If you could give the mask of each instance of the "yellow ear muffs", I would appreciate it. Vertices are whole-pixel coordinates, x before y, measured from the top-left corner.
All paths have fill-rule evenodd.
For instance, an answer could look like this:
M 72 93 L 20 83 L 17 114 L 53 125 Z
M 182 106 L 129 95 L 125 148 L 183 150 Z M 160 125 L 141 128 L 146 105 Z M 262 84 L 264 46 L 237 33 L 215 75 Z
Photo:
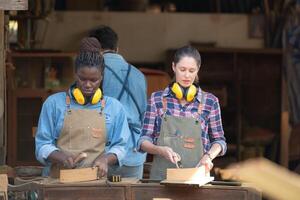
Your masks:
M 175 84 L 174 82 L 171 88 L 172 92 L 175 94 L 176 98 L 180 100 L 181 99 L 183 98 L 183 93 L 182 89 L 179 84 L 175 82 Z
M 83 105 L 86 103 L 86 100 L 84 96 L 79 88 L 75 88 L 73 91 L 73 95 L 75 99 L 78 104 Z M 91 99 L 91 104 L 96 104 L 101 100 L 102 96 L 102 91 L 98 88 Z
M 189 102 L 193 100 L 197 92 L 197 89 L 195 85 L 191 85 L 188 90 L 186 94 L 186 100 Z
M 91 101 L 91 104 L 96 104 L 101 100 L 102 96 L 102 92 L 99 87 L 94 94 Z
M 195 85 L 191 85 L 185 92 L 184 90 L 179 84 L 175 82 L 174 84 L 173 82 L 171 89 L 174 94 L 175 94 L 176 98 L 180 100 L 184 97 L 185 97 L 186 101 L 190 102 L 191 101 L 192 101 L 197 93 L 197 87 Z
M 83 105 L 85 104 L 85 98 L 82 93 L 80 89 L 76 88 L 73 90 L 73 95 L 75 99 L 78 104 Z

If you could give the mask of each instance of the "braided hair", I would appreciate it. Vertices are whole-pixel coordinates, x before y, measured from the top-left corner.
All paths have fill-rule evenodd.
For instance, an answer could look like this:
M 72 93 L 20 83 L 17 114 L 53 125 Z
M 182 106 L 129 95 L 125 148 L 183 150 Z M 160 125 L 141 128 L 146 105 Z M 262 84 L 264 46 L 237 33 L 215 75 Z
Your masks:
M 79 52 L 76 58 L 75 63 L 75 74 L 80 68 L 85 67 L 95 67 L 101 71 L 101 74 L 103 74 L 104 66 L 104 61 L 103 57 L 100 52 L 101 46 L 101 45 L 97 39 L 93 37 L 85 37 L 87 38 L 83 38 L 81 42 Z

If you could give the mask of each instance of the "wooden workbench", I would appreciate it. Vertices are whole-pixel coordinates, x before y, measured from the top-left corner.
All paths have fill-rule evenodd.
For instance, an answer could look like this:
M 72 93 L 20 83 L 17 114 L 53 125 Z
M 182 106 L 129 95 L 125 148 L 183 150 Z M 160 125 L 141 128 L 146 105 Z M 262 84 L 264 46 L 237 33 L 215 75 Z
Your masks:
M 169 186 L 161 185 L 158 183 L 144 183 L 134 182 L 128 183 L 124 182 L 118 183 L 111 183 L 99 180 L 101 181 L 95 181 L 83 183 L 63 184 L 58 183 L 56 184 L 51 183 L 35 184 L 31 186 L 32 190 L 36 191 L 39 197 L 46 200 L 57 200 L 62 199 L 66 200 L 81 199 L 86 199 L 91 200 L 95 199 L 116 200 L 141 200 L 166 199 L 178 200 L 180 199 L 189 200 L 208 199 L 206 200 L 232 199 L 239 200 L 237 199 L 250 200 L 262 200 L 261 193 L 253 187 L 244 185 L 240 186 L 232 186 L 210 185 L 209 184 L 201 187 L 189 186 Z

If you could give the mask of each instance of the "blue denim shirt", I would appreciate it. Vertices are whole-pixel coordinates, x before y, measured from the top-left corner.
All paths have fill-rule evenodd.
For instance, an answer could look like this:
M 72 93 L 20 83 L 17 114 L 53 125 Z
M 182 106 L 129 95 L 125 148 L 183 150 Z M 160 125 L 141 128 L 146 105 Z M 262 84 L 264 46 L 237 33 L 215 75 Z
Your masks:
M 59 149 L 56 146 L 56 141 L 60 135 L 61 131 L 63 127 L 66 110 L 66 92 L 61 92 L 52 95 L 47 98 L 42 107 L 35 139 L 35 145 L 36 147 L 35 152 L 37 160 L 46 166 L 44 173 L 44 175 L 47 175 L 47 171 L 51 164 L 47 159 L 50 154 L 54 151 Z M 107 140 L 107 144 L 111 144 L 105 147 L 105 153 L 112 153 L 116 155 L 120 165 L 122 165 L 122 161 L 126 153 L 126 147 L 128 139 L 129 139 L 130 133 L 126 116 L 125 117 L 123 106 L 116 99 L 109 97 L 104 97 L 105 101 L 105 108 L 104 108 L 106 128 Z M 78 105 L 71 97 L 70 108 L 73 109 L 96 109 L 100 111 L 101 106 L 101 102 L 94 105 L 90 104 L 84 105 Z
M 131 166 L 137 166 L 143 164 L 147 155 L 142 153 L 135 151 L 137 143 L 140 137 L 142 123 L 140 118 L 139 113 L 134 102 L 126 90 L 125 90 L 120 100 L 121 103 L 124 107 L 127 118 L 131 132 L 131 137 L 128 141 L 128 151 L 123 162 L 124 165 Z M 141 119 L 143 115 L 146 109 L 147 101 L 146 81 L 144 75 L 136 68 L 132 65 L 131 69 L 126 86 L 128 87 L 134 96 L 142 113 Z M 108 66 L 124 81 L 127 74 L 128 64 L 122 56 L 118 54 L 114 53 L 105 53 L 104 56 L 105 64 Z M 104 72 L 103 89 L 105 95 L 112 97 L 117 98 L 121 92 L 123 85 L 120 83 L 112 72 L 106 68 Z

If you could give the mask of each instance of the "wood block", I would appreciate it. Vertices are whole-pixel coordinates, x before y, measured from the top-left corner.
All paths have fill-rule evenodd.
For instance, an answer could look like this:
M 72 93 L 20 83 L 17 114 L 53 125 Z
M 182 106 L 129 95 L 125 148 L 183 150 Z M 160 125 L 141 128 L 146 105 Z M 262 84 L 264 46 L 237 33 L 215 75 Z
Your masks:
M 70 169 L 60 170 L 60 182 L 65 183 L 77 182 L 86 181 L 97 180 L 98 178 L 97 174 L 98 170 L 98 168 L 82 168 L 78 169 Z
M 168 185 L 196 185 L 200 186 L 204 185 L 209 182 L 215 179 L 213 178 L 215 177 L 210 177 L 209 174 L 206 173 L 205 166 L 202 166 L 198 168 L 181 168 L 171 169 L 167 169 L 167 179 L 162 181 L 161 180 L 161 184 Z
M 202 166 L 198 168 L 183 168 L 167 169 L 167 180 L 170 181 L 190 181 L 199 180 L 204 177 L 205 177 L 205 166 Z

